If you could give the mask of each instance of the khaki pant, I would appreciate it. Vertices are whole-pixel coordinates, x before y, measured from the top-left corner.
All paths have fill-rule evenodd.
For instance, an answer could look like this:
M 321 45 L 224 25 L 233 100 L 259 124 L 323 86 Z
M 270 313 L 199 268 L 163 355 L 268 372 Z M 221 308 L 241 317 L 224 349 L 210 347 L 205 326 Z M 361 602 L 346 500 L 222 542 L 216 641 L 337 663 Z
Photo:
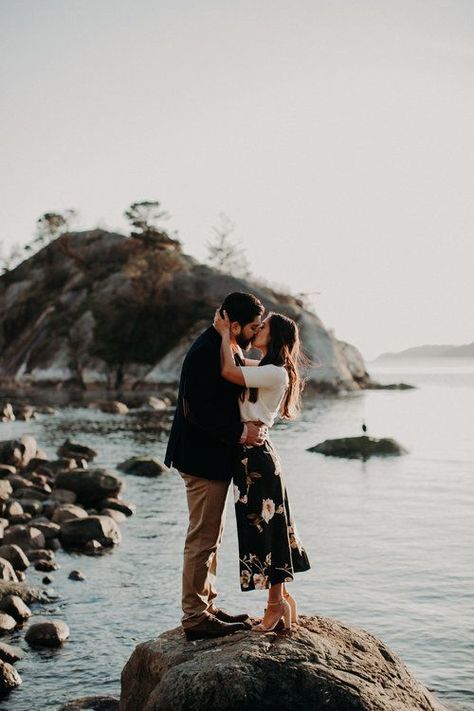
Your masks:
M 184 549 L 182 585 L 182 607 L 183 611 L 182 624 L 184 628 L 190 628 L 201 622 L 213 608 L 213 601 L 217 594 L 215 587 L 219 546 L 221 542 L 225 523 L 225 503 L 230 481 L 216 481 L 179 472 L 185 483 L 189 515 L 189 522 Z

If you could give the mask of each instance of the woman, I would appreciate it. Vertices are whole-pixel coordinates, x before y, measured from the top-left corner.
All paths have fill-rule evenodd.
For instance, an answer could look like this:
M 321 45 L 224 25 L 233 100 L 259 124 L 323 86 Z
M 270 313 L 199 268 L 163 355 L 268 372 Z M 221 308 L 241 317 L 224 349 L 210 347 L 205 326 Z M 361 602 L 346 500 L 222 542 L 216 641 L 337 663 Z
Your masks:
M 292 621 L 297 622 L 297 604 L 284 585 L 294 579 L 294 573 L 310 569 L 309 560 L 298 536 L 290 510 L 279 458 L 270 440 L 266 439 L 263 445 L 250 447 L 243 444 L 234 477 L 234 488 L 239 548 L 241 590 L 268 589 L 268 601 L 261 624 L 253 628 L 261 632 L 273 631 L 283 617 L 285 628 L 289 628 Z M 285 420 L 294 417 L 300 406 L 301 388 L 298 365 L 301 356 L 298 328 L 293 320 L 281 314 L 269 313 L 251 344 L 262 352 L 262 361 L 245 359 L 243 366 L 236 366 L 230 336 L 230 323 L 226 312 L 222 318 L 217 310 L 213 324 L 222 337 L 221 352 L 221 373 L 224 378 L 243 387 L 240 402 L 241 420 L 246 421 L 261 421 L 270 429 L 279 413 Z

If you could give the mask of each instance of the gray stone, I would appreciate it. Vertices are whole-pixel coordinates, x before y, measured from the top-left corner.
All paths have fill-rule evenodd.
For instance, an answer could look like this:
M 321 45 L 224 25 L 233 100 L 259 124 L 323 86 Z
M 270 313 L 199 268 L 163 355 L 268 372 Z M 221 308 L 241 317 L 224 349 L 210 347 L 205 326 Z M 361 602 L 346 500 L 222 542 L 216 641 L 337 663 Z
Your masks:
M 145 457 L 135 456 L 117 465 L 117 469 L 118 469 L 127 473 L 140 476 L 152 477 L 160 475 L 165 472 L 170 471 L 161 461 L 153 457 Z
M 349 627 L 335 620 L 321 617 L 300 617 L 300 623 L 289 632 L 261 634 L 250 630 L 215 639 L 187 643 L 181 628 L 177 628 L 137 646 L 122 671 L 119 711 L 245 711 L 287 709 L 302 711 L 321 709 L 328 711 L 443 711 L 444 707 L 414 678 L 402 661 L 379 640 L 365 631 Z
M 111 517 L 102 515 L 93 515 L 85 518 L 66 521 L 62 524 L 59 537 L 64 547 L 77 547 L 81 548 L 94 539 L 104 546 L 109 546 L 121 542 L 121 534 L 117 523 Z
M 44 622 L 39 622 L 31 624 L 25 635 L 25 639 L 31 646 L 54 647 L 58 647 L 69 637 L 70 633 L 68 625 L 64 621 L 58 620 L 49 620 Z
M 329 456 L 333 456 L 345 458 L 365 460 L 372 456 L 399 456 L 406 453 L 405 449 L 393 439 L 389 438 L 377 439 L 365 436 L 343 438 L 326 440 L 308 449 L 307 451 L 319 453 Z
M 56 486 L 59 488 L 68 489 L 75 492 L 80 503 L 87 506 L 91 506 L 110 496 L 114 497 L 119 494 L 123 486 L 123 483 L 110 469 L 98 468 L 96 469 L 78 469 L 59 472 L 56 478 Z

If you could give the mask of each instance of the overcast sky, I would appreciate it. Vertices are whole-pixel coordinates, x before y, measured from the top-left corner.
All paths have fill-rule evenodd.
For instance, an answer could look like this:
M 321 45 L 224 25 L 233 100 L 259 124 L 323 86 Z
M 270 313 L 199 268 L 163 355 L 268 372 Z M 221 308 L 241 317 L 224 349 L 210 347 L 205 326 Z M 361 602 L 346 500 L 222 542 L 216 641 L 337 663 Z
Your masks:
M 201 259 L 221 211 L 236 223 L 235 234 L 245 249 L 255 275 L 298 292 L 312 292 L 315 311 L 338 338 L 354 343 L 366 357 L 425 343 L 463 343 L 473 341 L 474 210 L 473 206 L 474 170 L 474 2 L 470 0 L 231 0 L 187 0 L 0 0 L 1 162 L 1 240 L 5 246 L 30 240 L 36 220 L 44 211 L 80 210 L 80 228 L 103 226 L 126 230 L 123 212 L 132 201 L 157 198 L 172 215 L 166 227 L 177 230 L 187 252 Z

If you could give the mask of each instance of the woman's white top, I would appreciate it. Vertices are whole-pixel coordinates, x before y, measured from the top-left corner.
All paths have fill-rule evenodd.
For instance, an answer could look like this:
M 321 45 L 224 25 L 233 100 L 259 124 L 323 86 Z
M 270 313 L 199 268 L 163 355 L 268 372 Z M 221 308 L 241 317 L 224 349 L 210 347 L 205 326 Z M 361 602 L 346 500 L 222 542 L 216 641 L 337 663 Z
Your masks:
M 289 378 L 286 369 L 282 366 L 269 364 L 260 366 L 240 366 L 246 384 L 245 401 L 239 400 L 240 412 L 242 421 L 261 421 L 270 428 L 272 426 L 278 413 L 280 405 L 289 383 Z M 258 397 L 255 403 L 249 401 L 249 388 L 258 388 Z

